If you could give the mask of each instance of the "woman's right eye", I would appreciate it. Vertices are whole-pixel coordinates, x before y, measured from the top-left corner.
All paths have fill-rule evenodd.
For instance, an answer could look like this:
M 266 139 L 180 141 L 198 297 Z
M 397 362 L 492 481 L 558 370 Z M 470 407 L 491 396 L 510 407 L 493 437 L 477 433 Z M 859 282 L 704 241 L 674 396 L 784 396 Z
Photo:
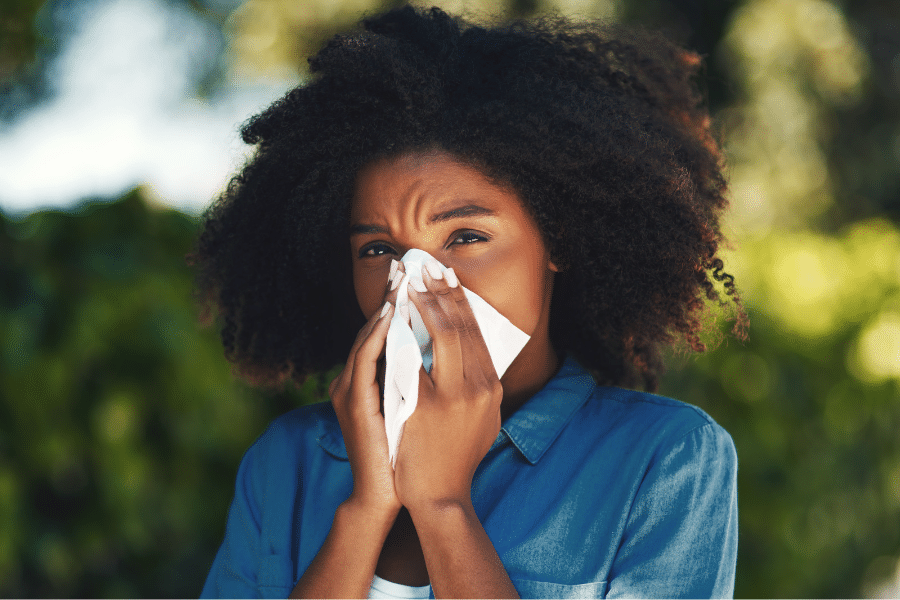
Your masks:
M 381 256 L 393 251 L 390 247 L 384 244 L 375 244 L 364 247 L 360 251 L 359 256 L 360 258 Z

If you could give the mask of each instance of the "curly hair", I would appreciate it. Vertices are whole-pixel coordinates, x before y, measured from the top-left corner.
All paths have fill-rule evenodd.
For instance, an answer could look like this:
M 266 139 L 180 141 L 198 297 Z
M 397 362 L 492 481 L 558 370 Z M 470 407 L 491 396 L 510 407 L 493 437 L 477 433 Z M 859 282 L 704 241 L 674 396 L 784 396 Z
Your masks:
M 658 34 L 618 25 L 572 22 L 559 16 L 485 26 L 454 18 L 439 9 L 421 10 L 407 6 L 364 20 L 360 31 L 334 37 L 310 62 L 312 77 L 242 126 L 242 139 L 257 151 L 205 213 L 196 248 L 188 258 L 197 269 L 197 291 L 203 306 L 217 308 L 226 355 L 243 377 L 256 383 L 298 381 L 343 362 L 363 319 L 353 291 L 348 247 L 349 213 L 357 171 L 374 160 L 416 150 L 441 149 L 516 191 L 537 225 L 558 267 L 551 305 L 550 330 L 553 346 L 577 358 L 601 384 L 656 390 L 662 370 L 661 349 L 682 339 L 694 352 L 706 350 L 700 336 L 707 298 L 728 306 L 713 281 L 719 282 L 735 308 L 734 334 L 744 338 L 747 319 L 733 281 L 716 252 L 724 241 L 718 219 L 726 204 L 721 151 L 710 130 L 710 119 L 693 80 L 702 63 L 699 56 L 676 46 Z

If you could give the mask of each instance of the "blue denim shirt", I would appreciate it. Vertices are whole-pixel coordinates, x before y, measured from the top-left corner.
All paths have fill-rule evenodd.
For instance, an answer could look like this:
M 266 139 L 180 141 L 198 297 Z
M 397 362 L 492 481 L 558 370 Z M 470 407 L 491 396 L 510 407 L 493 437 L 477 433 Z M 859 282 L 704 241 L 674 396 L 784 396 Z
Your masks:
M 596 385 L 590 374 L 571 358 L 566 358 L 557 375 L 503 424 L 497 438 L 476 471 L 472 486 L 472 500 L 477 514 L 521 597 L 668 597 L 732 597 L 737 548 L 736 452 L 729 434 L 700 409 L 662 396 Z M 301 407 L 277 418 L 250 448 L 241 463 L 224 536 L 201 597 L 286 597 L 317 554 L 330 530 L 335 510 L 351 493 L 352 477 L 339 425 L 330 402 Z

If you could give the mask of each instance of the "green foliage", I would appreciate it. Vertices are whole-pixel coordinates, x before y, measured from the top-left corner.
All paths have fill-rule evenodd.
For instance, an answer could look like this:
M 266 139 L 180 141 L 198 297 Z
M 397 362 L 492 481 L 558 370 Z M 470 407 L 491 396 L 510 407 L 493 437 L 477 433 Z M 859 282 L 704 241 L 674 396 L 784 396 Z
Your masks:
M 30 62 L 34 60 L 40 40 L 31 23 L 46 0 L 5 0 L 0 5 L 0 83 L 22 69 Z
M 1 596 L 118 597 L 187 597 L 197 595 L 222 535 L 237 466 L 243 452 L 275 415 L 323 396 L 322 382 L 312 381 L 303 390 L 264 394 L 234 382 L 215 331 L 198 327 L 191 291 L 191 276 L 184 259 L 196 236 L 197 221 L 177 212 L 149 209 L 136 191 L 114 204 L 83 206 L 79 215 L 48 211 L 0 223 L 0 500 L 0 521 L 5 525 L 0 541 L 0 592 Z
M 736 279 L 748 302 L 751 323 L 749 340 L 744 344 L 729 340 L 707 354 L 687 360 L 673 358 L 661 392 L 702 407 L 733 435 L 738 454 L 740 532 L 736 597 L 853 597 L 870 592 L 892 573 L 900 547 L 900 406 L 900 326 L 888 328 L 900 308 L 900 232 L 886 221 L 878 220 L 856 224 L 838 236 L 774 233 L 744 243 L 736 255 Z

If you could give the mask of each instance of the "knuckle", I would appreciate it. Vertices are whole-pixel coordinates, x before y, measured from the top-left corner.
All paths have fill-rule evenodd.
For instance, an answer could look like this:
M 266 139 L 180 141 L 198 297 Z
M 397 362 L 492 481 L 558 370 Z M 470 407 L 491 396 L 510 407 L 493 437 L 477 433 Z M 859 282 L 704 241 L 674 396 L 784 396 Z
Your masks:
M 452 314 L 448 317 L 454 328 L 464 334 L 466 329 L 466 324 L 464 319 L 461 315 L 457 314 Z
M 502 399 L 502 386 L 498 380 L 491 380 L 481 379 L 478 384 L 473 386 L 472 394 L 474 398 L 478 403 L 487 404 L 493 404 L 498 398 Z
M 461 328 L 466 335 L 474 337 L 480 335 L 480 328 L 475 320 L 463 319 L 463 322 Z
M 488 387 L 485 386 L 480 388 L 477 393 L 476 397 L 479 402 L 485 404 L 489 404 L 493 401 L 494 397 L 493 391 Z
M 438 306 L 438 301 L 436 297 L 431 294 L 422 294 L 422 301 L 424 305 L 428 308 L 432 310 L 436 309 Z
M 439 331 L 443 333 L 449 333 L 457 331 L 457 328 L 455 324 L 451 319 L 444 315 L 439 315 L 437 319 L 437 326 Z

